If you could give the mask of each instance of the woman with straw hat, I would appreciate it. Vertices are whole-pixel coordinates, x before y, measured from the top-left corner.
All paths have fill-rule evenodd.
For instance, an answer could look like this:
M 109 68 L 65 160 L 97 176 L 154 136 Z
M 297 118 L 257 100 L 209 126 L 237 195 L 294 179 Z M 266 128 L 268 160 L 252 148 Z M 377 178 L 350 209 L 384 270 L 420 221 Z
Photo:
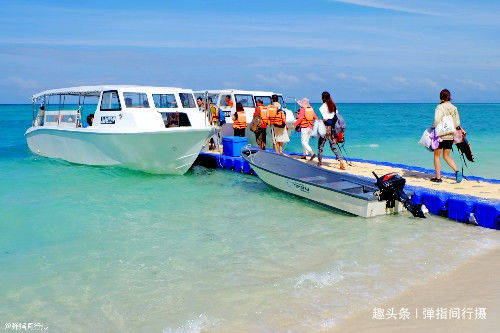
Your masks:
M 304 154 L 301 158 L 305 160 L 310 153 L 311 157 L 310 160 L 313 160 L 316 156 L 309 144 L 309 141 L 313 127 L 314 121 L 318 119 L 313 109 L 310 105 L 308 98 L 303 98 L 297 102 L 300 107 L 298 114 L 298 118 L 294 126 L 296 130 L 301 132 L 301 143 L 303 148 Z

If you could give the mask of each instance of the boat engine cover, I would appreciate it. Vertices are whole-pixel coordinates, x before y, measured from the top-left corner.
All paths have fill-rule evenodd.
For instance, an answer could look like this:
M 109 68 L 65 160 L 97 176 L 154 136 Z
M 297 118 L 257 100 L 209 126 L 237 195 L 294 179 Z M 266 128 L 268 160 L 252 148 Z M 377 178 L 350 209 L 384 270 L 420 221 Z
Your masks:
M 413 203 L 408 196 L 404 191 L 404 187 L 407 181 L 397 173 L 389 173 L 380 177 L 379 177 L 373 172 L 376 179 L 376 185 L 379 189 L 380 194 L 379 195 L 380 200 L 387 200 L 389 204 L 393 203 L 396 200 L 402 202 L 405 208 L 409 210 L 415 217 L 426 218 L 422 210 L 422 205 Z

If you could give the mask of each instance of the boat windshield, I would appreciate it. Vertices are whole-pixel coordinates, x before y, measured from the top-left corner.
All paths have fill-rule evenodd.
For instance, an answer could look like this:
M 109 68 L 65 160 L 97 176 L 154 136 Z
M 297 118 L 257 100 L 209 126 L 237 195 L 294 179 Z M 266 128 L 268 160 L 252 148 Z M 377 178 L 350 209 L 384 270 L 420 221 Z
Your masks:
M 177 102 L 174 94 L 153 94 L 153 100 L 156 108 L 177 108 Z
M 128 92 L 124 92 L 123 94 L 126 107 L 129 108 L 149 108 L 149 104 L 146 93 Z
M 192 93 L 179 93 L 179 95 L 181 102 L 183 108 L 196 108 L 195 101 Z
M 252 95 L 240 94 L 235 94 L 235 97 L 236 103 L 241 103 L 243 107 L 255 107 L 255 105 L 254 100 Z
M 100 110 L 103 111 L 120 111 L 121 109 L 117 91 L 108 91 L 102 93 L 101 103 Z
M 264 105 L 266 106 L 270 104 L 271 104 L 271 97 L 269 96 L 255 96 L 255 99 L 256 101 L 260 99 L 261 100 L 262 100 Z

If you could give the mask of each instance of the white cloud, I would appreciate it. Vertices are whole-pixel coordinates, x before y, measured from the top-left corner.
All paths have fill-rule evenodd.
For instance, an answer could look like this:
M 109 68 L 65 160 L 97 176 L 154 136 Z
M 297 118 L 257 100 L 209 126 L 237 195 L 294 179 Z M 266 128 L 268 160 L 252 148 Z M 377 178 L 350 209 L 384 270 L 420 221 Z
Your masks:
M 397 77 L 393 77 L 393 79 L 396 83 L 401 84 L 407 84 L 409 83 L 408 79 L 404 78 L 405 77 L 395 76 Z
M 281 72 L 277 74 L 257 74 L 256 77 L 261 81 L 270 85 L 279 86 L 289 86 L 300 81 L 300 80 L 296 75 Z
M 470 79 L 459 79 L 456 81 L 466 86 L 467 86 L 480 90 L 486 90 L 486 85 L 480 82 Z
M 12 77 L 7 77 L 3 78 L 0 80 L 0 84 L 4 86 L 8 86 L 9 88 L 13 88 L 23 90 L 29 90 L 29 91 L 37 89 L 40 87 L 40 84 L 36 81 L 32 79 L 28 78 L 29 79 L 19 77 L 11 76 Z
M 366 7 L 382 9 L 395 11 L 415 14 L 430 15 L 439 15 L 436 13 L 432 12 L 413 7 L 410 7 L 406 5 L 400 4 L 403 1 L 397 1 L 397 4 L 389 3 L 388 1 L 368 0 L 331 0 L 331 1 L 351 4 Z M 407 4 L 406 0 L 404 3 Z
M 349 81 L 361 83 L 368 83 L 368 78 L 364 76 L 360 75 L 350 75 L 343 73 L 338 73 L 336 76 L 337 78 L 345 81 Z
M 431 79 L 427 78 L 423 79 L 421 81 L 422 84 L 432 88 L 435 89 L 443 89 L 437 82 Z
M 315 73 L 309 73 L 305 76 L 311 81 L 316 82 L 326 82 L 326 80 L 322 77 Z

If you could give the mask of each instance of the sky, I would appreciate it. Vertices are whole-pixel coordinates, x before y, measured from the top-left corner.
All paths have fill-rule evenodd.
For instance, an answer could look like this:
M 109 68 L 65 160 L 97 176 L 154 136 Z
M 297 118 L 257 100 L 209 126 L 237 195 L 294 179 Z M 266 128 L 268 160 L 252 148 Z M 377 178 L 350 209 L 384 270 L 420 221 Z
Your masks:
M 0 103 L 29 103 L 31 94 L 47 89 L 81 85 L 126 84 L 177 86 L 198 90 L 228 88 L 275 91 L 294 98 L 306 97 L 319 102 L 322 90 L 330 91 L 336 102 L 437 102 L 440 89 L 449 88 L 455 102 L 500 102 L 500 1 L 428 0 L 405 1 L 401 0 L 217 1 L 202 0 L 178 1 L 92 1 L 10 1 L 0 0 Z

